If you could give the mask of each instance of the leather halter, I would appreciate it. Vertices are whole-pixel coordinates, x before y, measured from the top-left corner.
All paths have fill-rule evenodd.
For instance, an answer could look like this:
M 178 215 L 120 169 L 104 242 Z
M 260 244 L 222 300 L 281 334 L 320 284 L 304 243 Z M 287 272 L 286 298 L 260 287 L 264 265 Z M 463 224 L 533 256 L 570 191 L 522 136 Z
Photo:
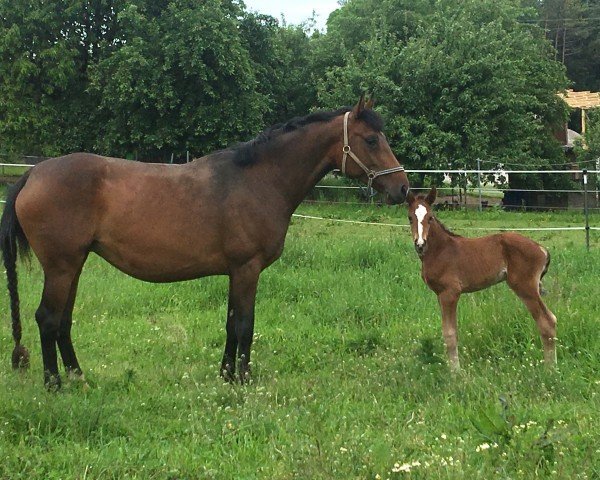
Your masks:
M 396 167 L 377 171 L 372 170 L 365 166 L 351 149 L 348 138 L 348 119 L 351 112 L 346 112 L 344 118 L 343 138 L 344 140 L 343 151 L 342 166 L 341 170 L 342 174 L 346 175 L 346 162 L 348 154 L 366 174 L 368 179 L 367 186 L 370 193 L 372 185 L 374 179 L 380 176 L 405 170 L 403 166 L 400 165 Z

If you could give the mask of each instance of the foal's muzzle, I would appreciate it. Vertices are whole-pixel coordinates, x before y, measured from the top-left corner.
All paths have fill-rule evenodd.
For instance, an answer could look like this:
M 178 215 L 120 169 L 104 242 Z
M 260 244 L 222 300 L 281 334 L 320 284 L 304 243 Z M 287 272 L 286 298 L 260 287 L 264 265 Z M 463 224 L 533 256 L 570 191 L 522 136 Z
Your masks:
M 427 248 L 427 242 L 425 241 L 421 244 L 416 243 L 418 242 L 414 242 L 415 249 L 418 255 L 420 255 L 420 256 L 424 254 Z

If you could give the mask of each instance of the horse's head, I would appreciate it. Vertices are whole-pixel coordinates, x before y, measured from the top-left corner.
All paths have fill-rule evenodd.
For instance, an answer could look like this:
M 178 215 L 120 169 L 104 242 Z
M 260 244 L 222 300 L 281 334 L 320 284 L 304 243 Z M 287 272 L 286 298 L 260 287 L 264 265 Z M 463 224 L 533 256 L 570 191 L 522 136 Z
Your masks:
M 391 203 L 402 203 L 409 188 L 409 183 L 403 167 L 399 163 L 392 151 L 382 131 L 383 122 L 380 116 L 372 109 L 373 103 L 372 99 L 366 102 L 363 95 L 356 106 L 350 111 L 345 113 L 343 119 L 343 128 L 340 132 L 340 141 L 333 156 L 336 168 L 340 169 L 343 174 L 351 178 L 358 178 L 382 193 L 386 193 Z
M 437 193 L 435 185 L 425 197 L 420 196 L 416 197 L 410 190 L 407 195 L 408 209 L 408 218 L 410 223 L 415 249 L 420 256 L 426 252 L 428 243 L 427 242 L 429 232 L 430 224 L 434 218 L 433 213 L 433 206 Z

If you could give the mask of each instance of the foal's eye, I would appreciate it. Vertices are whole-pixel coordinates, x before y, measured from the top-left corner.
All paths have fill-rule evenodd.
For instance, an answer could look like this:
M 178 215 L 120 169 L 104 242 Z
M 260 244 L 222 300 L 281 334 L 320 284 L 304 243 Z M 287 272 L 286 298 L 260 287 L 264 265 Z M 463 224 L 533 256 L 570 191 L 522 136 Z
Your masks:
M 367 137 L 365 140 L 366 143 L 371 147 L 375 147 L 378 143 L 378 136 L 374 135 L 373 136 Z
M 429 217 L 428 222 L 429 223 L 431 223 L 433 219 L 433 217 Z
M 409 222 L 412 223 L 412 221 L 413 221 L 411 216 L 409 216 L 407 217 Z

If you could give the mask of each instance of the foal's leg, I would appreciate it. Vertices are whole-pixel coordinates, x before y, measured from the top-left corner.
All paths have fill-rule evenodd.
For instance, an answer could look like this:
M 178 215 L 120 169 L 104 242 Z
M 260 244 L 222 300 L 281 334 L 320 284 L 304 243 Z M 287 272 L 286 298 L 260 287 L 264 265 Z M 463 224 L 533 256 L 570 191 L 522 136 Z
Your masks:
M 447 352 L 448 360 L 450 368 L 453 372 L 458 372 L 460 368 L 457 345 L 457 305 L 460 297 L 460 293 L 452 290 L 447 290 L 438 294 L 438 299 L 442 313 L 442 330 Z
M 40 334 L 44 371 L 44 382 L 49 391 L 60 388 L 61 382 L 58 370 L 56 346 L 63 312 L 67 303 L 75 273 L 67 271 L 45 271 L 45 279 L 41 303 L 35 314 Z
M 77 359 L 71 338 L 72 314 L 76 297 L 79 278 L 81 272 L 81 268 L 72 282 L 68 299 L 64 309 L 60 324 L 57 341 L 59 349 L 68 377 L 72 379 L 77 379 L 84 380 L 83 374 Z
M 253 338 L 255 301 L 258 278 L 261 270 L 258 262 L 250 262 L 233 270 L 230 274 L 230 286 L 227 328 L 227 339 L 223 361 L 225 365 L 225 371 L 229 372 L 227 364 L 231 365 L 234 357 L 236 343 L 239 366 L 239 377 L 242 384 L 250 380 L 250 351 Z
M 543 343 L 544 353 L 544 359 L 547 365 L 554 365 L 557 363 L 555 342 L 556 338 L 556 317 L 547 307 L 540 296 L 539 289 L 539 279 L 532 279 L 526 283 L 522 282 L 508 282 L 509 286 L 518 295 L 525 305 L 536 322 Z

